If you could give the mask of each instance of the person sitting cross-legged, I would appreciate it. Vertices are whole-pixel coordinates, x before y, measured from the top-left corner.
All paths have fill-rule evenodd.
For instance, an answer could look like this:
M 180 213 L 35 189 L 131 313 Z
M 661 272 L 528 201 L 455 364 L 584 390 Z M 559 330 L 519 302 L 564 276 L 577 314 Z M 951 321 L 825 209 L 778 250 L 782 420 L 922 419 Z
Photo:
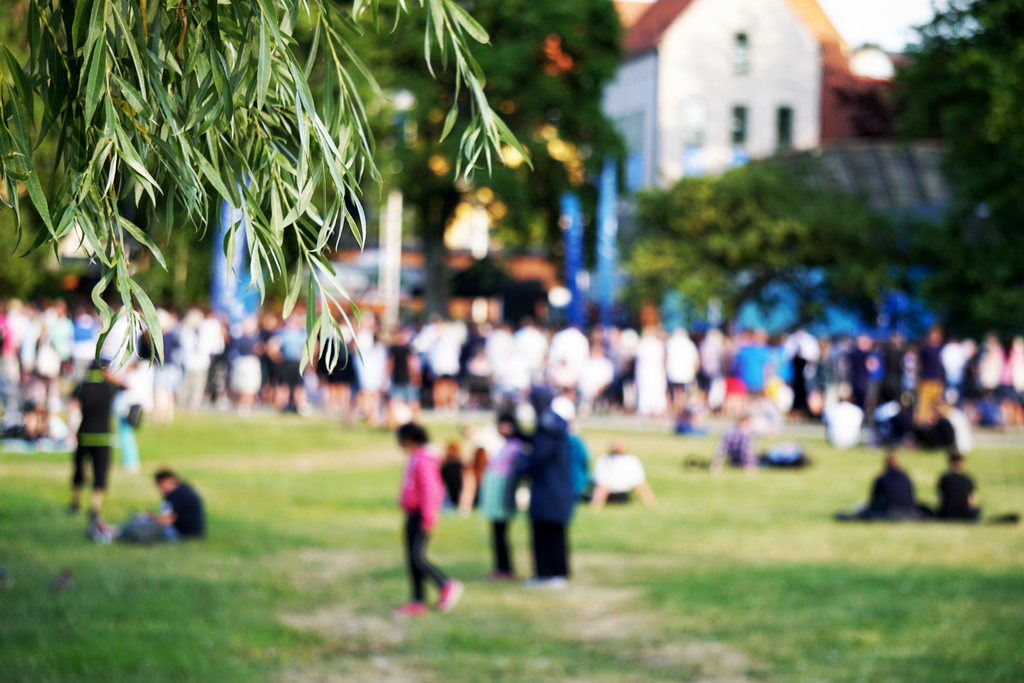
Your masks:
M 163 495 L 164 501 L 160 513 L 156 519 L 163 526 L 168 537 L 172 539 L 181 538 L 200 538 L 205 536 L 206 527 L 203 503 L 196 491 L 188 484 L 179 480 L 172 470 L 162 469 L 154 475 L 157 487 Z
M 594 467 L 594 488 L 591 504 L 592 509 L 600 509 L 607 502 L 628 502 L 630 493 L 635 491 L 645 506 L 650 507 L 656 504 L 656 498 L 646 479 L 645 471 L 641 462 L 636 456 L 628 453 L 624 444 L 620 441 L 616 441 L 612 445 L 609 453 L 601 456 L 596 461 Z
M 717 445 L 710 467 L 712 474 L 722 469 L 723 463 L 727 458 L 730 465 L 743 468 L 749 473 L 757 470 L 757 461 L 754 445 L 756 436 L 752 417 L 747 414 L 742 417 L 734 428 L 723 433 Z
M 205 537 L 206 524 L 203 503 L 200 497 L 190 485 L 180 481 L 175 473 L 167 469 L 161 469 L 154 474 L 155 483 L 164 498 L 158 514 L 146 512 L 137 512 L 114 533 L 119 542 L 141 544 L 145 545 L 162 542 Z
M 977 521 L 980 517 L 980 510 L 977 503 L 977 494 L 973 480 L 964 473 L 964 457 L 958 452 L 954 450 L 949 453 L 949 470 L 940 477 L 937 487 L 939 502 L 937 513 L 937 517 L 943 520 L 956 521 Z
M 900 465 L 895 448 L 886 452 L 884 472 L 874 480 L 871 491 L 870 503 L 851 513 L 841 513 L 836 515 L 837 521 L 868 520 L 877 520 L 900 521 L 921 519 L 921 509 L 916 502 L 913 484 Z

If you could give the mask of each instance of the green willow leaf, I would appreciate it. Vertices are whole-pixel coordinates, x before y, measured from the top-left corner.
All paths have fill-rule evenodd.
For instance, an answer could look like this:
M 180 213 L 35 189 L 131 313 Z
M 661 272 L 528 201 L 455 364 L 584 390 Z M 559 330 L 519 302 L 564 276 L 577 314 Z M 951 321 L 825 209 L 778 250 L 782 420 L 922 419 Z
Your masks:
M 286 319 L 291 314 L 294 309 L 302 290 L 301 281 L 301 277 L 304 269 L 303 263 L 300 259 L 296 264 L 294 277 L 288 287 L 287 294 L 283 306 L 282 313 L 282 317 Z
M 102 41 L 95 41 L 93 50 L 89 60 L 88 76 L 86 82 L 85 113 L 85 122 L 91 122 L 102 96 L 106 90 L 106 43 Z
M 34 102 L 33 93 L 28 81 L 22 68 L 12 53 L 8 50 L 6 46 L 1 47 L 5 64 L 13 82 L 17 92 L 23 104 L 30 114 L 34 111 Z
M 261 19 L 260 24 L 259 56 L 258 63 L 257 91 L 257 105 L 261 110 L 264 106 L 270 82 L 272 66 L 271 61 L 270 34 L 268 23 L 265 19 Z
M 441 136 L 441 141 L 445 140 L 448 136 L 456 123 L 459 111 L 457 104 L 453 104 L 446 118 Z
M 33 204 L 39 213 L 47 230 L 54 239 L 58 237 L 54 229 L 48 204 L 38 176 L 35 170 L 32 156 L 33 150 L 29 135 L 29 122 L 26 110 L 20 101 L 12 97 L 11 102 L 16 134 L 14 138 L 19 155 L 19 160 L 25 171 L 27 176 L 25 181 L 27 192 Z M 13 95 L 14 91 L 12 87 L 8 85 L 8 92 Z
M 445 0 L 445 4 L 451 13 L 456 22 L 474 39 L 480 43 L 489 43 L 490 39 L 489 35 L 477 21 L 460 5 L 452 0 Z
M 162 267 L 167 271 L 167 266 L 163 255 L 161 251 L 148 235 L 140 228 L 130 221 L 122 216 L 118 216 L 119 225 L 129 232 L 133 238 L 148 249 L 153 255 Z
M 131 295 L 132 294 L 142 310 L 143 318 L 143 322 L 146 328 L 151 331 L 150 340 L 155 351 L 155 356 L 162 365 L 164 351 L 163 346 L 163 334 L 153 334 L 152 331 L 161 329 L 159 319 L 155 308 L 149 297 L 141 287 L 133 280 L 129 278 L 127 282 Z

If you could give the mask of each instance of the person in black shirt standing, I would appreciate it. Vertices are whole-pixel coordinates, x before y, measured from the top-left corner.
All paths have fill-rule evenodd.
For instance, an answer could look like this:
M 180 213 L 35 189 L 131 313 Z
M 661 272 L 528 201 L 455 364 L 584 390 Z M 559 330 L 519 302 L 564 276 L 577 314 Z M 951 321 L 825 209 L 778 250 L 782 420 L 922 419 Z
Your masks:
M 918 372 L 916 416 L 916 422 L 925 423 L 934 419 L 934 411 L 943 399 L 945 374 L 941 359 L 941 353 L 943 342 L 943 334 L 941 328 L 935 327 L 929 333 L 928 339 L 920 347 L 918 353 Z
M 848 357 L 849 363 L 849 380 L 852 390 L 852 402 L 866 412 L 871 372 L 879 365 L 877 359 L 872 355 L 873 347 L 873 340 L 868 335 L 860 335 L 856 341 L 856 345 L 849 353 Z
M 937 487 L 939 504 L 937 515 L 941 520 L 976 521 L 980 518 L 980 510 L 977 505 L 977 496 L 973 480 L 963 472 L 964 457 L 956 451 L 950 451 L 949 460 L 950 469 L 939 479 Z
M 879 404 L 900 400 L 903 392 L 903 376 L 904 370 L 903 365 L 906 351 L 903 345 L 903 338 L 899 333 L 895 333 L 891 338 L 882 356 L 883 375 L 879 395 Z
M 85 480 L 85 462 L 92 461 L 93 487 L 90 512 L 90 525 L 105 533 L 105 529 L 99 517 L 108 481 L 108 474 L 114 437 L 111 427 L 111 412 L 114 396 L 124 387 L 114 382 L 98 362 L 93 361 L 84 381 L 76 387 L 72 395 L 71 407 L 77 405 L 82 417 L 77 436 L 77 446 L 74 456 L 74 470 L 72 482 L 72 500 L 69 511 L 73 515 L 80 511 L 81 490 Z
M 419 360 L 410 347 L 411 336 L 407 330 L 398 330 L 388 351 L 387 371 L 389 379 L 388 402 L 388 424 L 395 426 L 411 421 L 418 422 L 420 414 Z M 401 405 L 408 407 L 409 414 L 405 415 Z
M 175 473 L 166 469 L 157 472 L 154 476 L 157 486 L 164 498 L 164 506 L 157 520 L 162 526 L 170 539 L 204 537 L 206 528 L 204 508 L 201 498 L 189 484 L 180 481 Z

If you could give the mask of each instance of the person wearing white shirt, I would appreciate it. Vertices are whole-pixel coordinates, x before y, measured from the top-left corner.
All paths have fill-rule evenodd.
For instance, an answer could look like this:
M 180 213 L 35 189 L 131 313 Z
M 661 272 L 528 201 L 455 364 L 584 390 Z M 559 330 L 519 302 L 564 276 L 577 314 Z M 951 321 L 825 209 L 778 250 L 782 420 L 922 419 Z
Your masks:
M 504 324 L 492 330 L 487 334 L 484 347 L 487 358 L 491 366 L 496 371 L 504 359 L 515 353 L 515 340 L 508 325 Z
M 456 410 L 457 406 L 458 377 L 460 373 L 460 359 L 462 347 L 468 333 L 464 325 L 449 321 L 438 325 L 435 339 L 429 349 L 427 357 L 429 365 L 435 377 L 434 388 L 434 404 L 436 409 Z
M 829 407 L 823 412 L 823 418 L 826 425 L 828 442 L 837 449 L 844 450 L 857 446 L 861 440 L 861 433 L 864 417 L 864 411 L 844 398 L 843 399 Z
M 964 345 L 955 339 L 950 339 L 942 348 L 940 355 L 940 360 L 944 370 L 947 387 L 947 396 L 953 404 L 958 401 L 960 394 L 960 386 L 963 380 L 963 372 L 968 359 Z
M 662 417 L 667 410 L 666 348 L 656 327 L 648 326 L 644 331 L 636 350 L 636 369 L 635 378 L 637 393 L 637 415 Z
M 548 352 L 549 344 L 548 339 L 542 331 L 537 327 L 531 318 L 524 318 L 519 329 L 514 335 L 517 354 L 525 360 L 531 374 L 531 381 L 540 381 L 542 372 Z
M 370 427 L 378 427 L 381 421 L 382 395 L 387 387 L 388 379 L 387 369 L 388 353 L 388 348 L 377 336 L 371 336 L 370 341 L 361 348 L 361 356 L 357 357 L 356 369 L 359 380 L 359 392 L 357 401 L 366 415 L 367 423 Z
M 607 501 L 628 501 L 630 492 L 635 491 L 645 506 L 650 507 L 656 504 L 656 498 L 646 479 L 646 475 L 641 461 L 634 455 L 628 453 L 624 444 L 618 441 L 613 443 L 610 452 L 599 457 L 594 464 L 593 479 L 595 484 L 591 504 L 592 509 L 601 509 Z
M 25 307 L 25 312 L 20 330 L 20 362 L 21 372 L 25 375 L 32 374 L 35 370 L 38 343 L 43 331 L 39 315 L 34 307 L 30 304 Z
M 951 406 L 948 411 L 946 417 L 953 427 L 955 444 L 957 452 L 964 456 L 973 450 L 974 445 L 970 418 L 962 410 Z
M 600 343 L 594 343 L 591 348 L 590 357 L 584 366 L 579 383 L 581 398 L 580 411 L 582 415 L 587 415 L 594 411 L 596 401 L 600 400 L 602 395 L 614 380 L 614 366 L 611 360 L 607 358 Z
M 585 335 L 577 327 L 567 326 L 552 336 L 548 354 L 548 371 L 556 387 L 564 389 L 575 389 L 578 384 L 580 374 L 590 355 L 590 344 Z
M 666 342 L 666 372 L 674 413 L 679 416 L 686 407 L 687 395 L 692 389 L 700 363 L 698 350 L 685 328 L 677 327 Z
M 526 395 L 531 385 L 531 370 L 525 358 L 518 354 L 514 346 L 505 350 L 505 355 L 499 358 L 494 367 L 493 381 L 499 401 L 506 401 L 513 405 L 519 404 Z
M 200 331 L 204 321 L 203 312 L 194 308 L 187 313 L 179 328 L 178 337 L 184 375 L 178 396 L 179 406 L 191 412 L 198 412 L 202 404 L 211 361 L 211 353 L 204 341 L 205 335 Z

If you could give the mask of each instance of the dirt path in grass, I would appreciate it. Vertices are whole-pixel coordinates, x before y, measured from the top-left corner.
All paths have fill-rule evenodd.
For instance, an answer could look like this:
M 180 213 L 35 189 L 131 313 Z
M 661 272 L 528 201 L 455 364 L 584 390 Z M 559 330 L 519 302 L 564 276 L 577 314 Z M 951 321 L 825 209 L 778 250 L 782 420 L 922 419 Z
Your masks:
M 368 449 L 351 452 L 312 451 L 285 455 L 263 455 L 227 454 L 213 458 L 189 460 L 181 466 L 183 470 L 192 471 L 254 472 L 293 474 L 314 474 L 320 472 L 333 472 L 360 469 L 373 469 L 400 466 L 405 460 L 400 450 L 393 448 L 381 449 Z M 26 460 L 0 462 L 0 477 L 43 478 L 67 477 L 70 471 L 68 462 L 45 462 Z M 125 473 L 118 468 L 115 474 L 122 477 Z
M 645 609 L 641 590 L 597 585 L 587 567 L 607 564 L 611 558 L 575 554 L 580 572 L 565 591 L 530 589 L 517 585 L 498 586 L 472 583 L 458 613 L 472 619 L 504 613 L 532 622 L 537 642 L 560 642 L 566 644 L 566 656 L 585 658 L 588 653 L 614 654 L 621 661 L 629 663 L 629 674 L 621 671 L 595 672 L 583 678 L 565 676 L 559 663 L 519 653 L 517 664 L 539 679 L 563 683 L 595 683 L 689 681 L 696 683 L 751 683 L 751 674 L 759 669 L 744 653 L 721 643 L 689 640 L 672 636 L 672 614 Z M 317 634 L 331 655 L 284 672 L 279 683 L 432 683 L 437 680 L 428 663 L 418 662 L 408 652 L 425 628 L 446 630 L 458 625 L 457 616 L 440 619 L 434 615 L 419 622 L 396 621 L 380 610 L 369 612 L 358 604 L 327 604 L 307 613 L 286 612 L 278 615 L 281 622 L 292 628 Z M 355 594 L 368 573 L 391 566 L 395 558 L 391 554 L 309 549 L 280 558 L 275 564 L 301 592 L 315 592 L 343 581 L 352 584 Z M 517 657 L 514 652 L 494 661 Z

